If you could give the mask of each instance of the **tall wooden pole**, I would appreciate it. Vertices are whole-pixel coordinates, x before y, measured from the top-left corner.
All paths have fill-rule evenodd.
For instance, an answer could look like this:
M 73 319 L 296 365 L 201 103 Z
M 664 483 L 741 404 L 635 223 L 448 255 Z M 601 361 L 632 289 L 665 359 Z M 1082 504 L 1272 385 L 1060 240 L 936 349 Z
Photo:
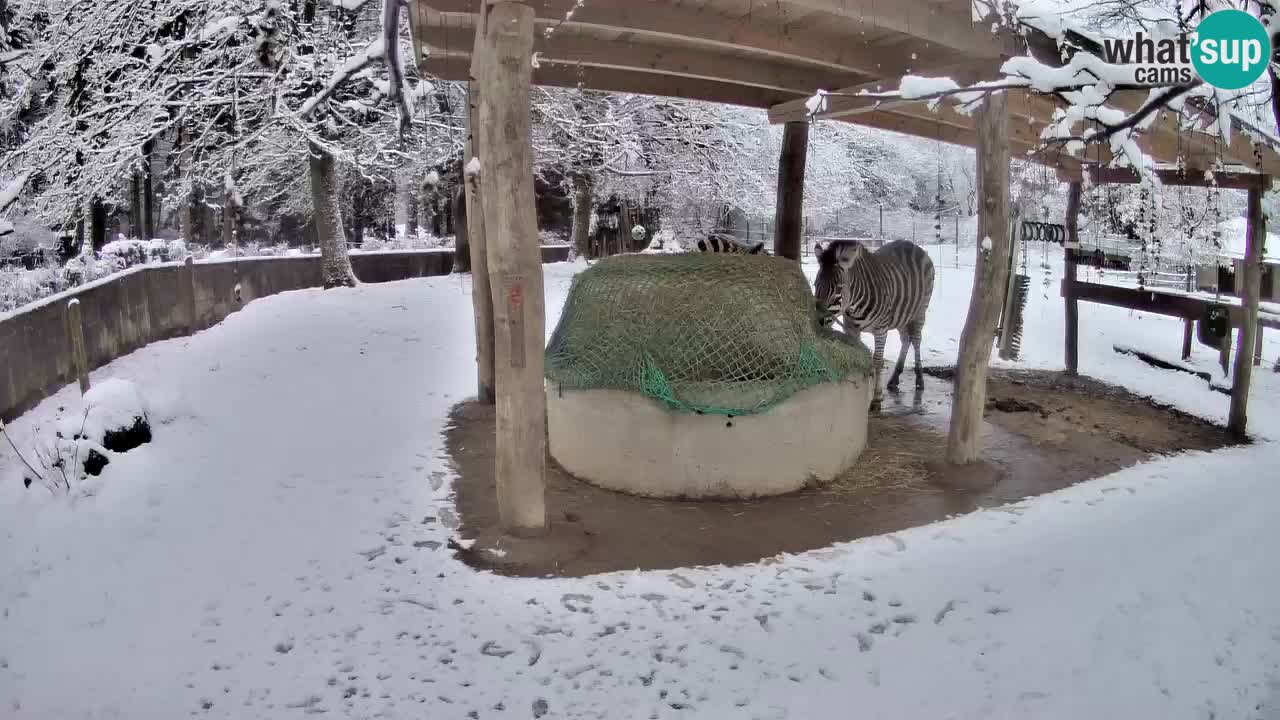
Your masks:
M 464 158 L 464 198 L 465 220 L 457 232 L 467 234 L 469 264 L 472 277 L 472 296 L 476 343 L 477 385 L 477 397 L 482 404 L 495 404 L 494 316 L 493 299 L 489 274 L 481 174 L 467 173 L 465 168 L 472 158 L 482 158 L 483 154 L 476 121 L 479 116 L 479 65 L 483 59 L 480 53 L 483 25 L 477 27 L 476 43 L 471 66 L 471 80 L 467 86 L 466 136 Z
M 980 204 L 977 233 L 975 275 L 967 318 L 961 335 L 956 369 L 954 399 L 945 460 L 950 463 L 970 463 L 979 459 L 987 374 L 995 331 L 1003 299 L 1003 291 L 1008 274 L 1011 245 L 1009 234 L 1009 182 L 1008 101 L 1007 92 L 988 93 L 978 114 L 976 151 Z
M 1247 240 L 1240 292 L 1243 303 L 1244 315 L 1236 351 L 1228 429 L 1233 438 L 1243 441 L 1246 437 L 1247 411 L 1258 323 L 1258 315 L 1261 287 L 1261 260 L 1265 234 L 1265 220 L 1262 207 L 1262 189 L 1267 183 L 1262 183 L 1248 191 Z
M 775 255 L 799 261 L 803 226 L 803 201 L 809 125 L 803 121 L 785 122 L 777 182 L 776 216 L 774 246 Z
M 1078 225 L 1082 191 L 1082 181 L 1073 181 L 1069 184 L 1065 219 L 1066 241 L 1064 248 L 1064 269 L 1063 294 L 1065 301 L 1065 335 L 1064 340 L 1066 372 L 1071 375 L 1078 374 L 1078 302 L 1075 297 L 1074 286 L 1077 279 L 1077 271 L 1076 254 L 1079 248 L 1079 232 Z
M 482 11 L 483 43 L 480 49 L 478 139 L 483 152 L 481 180 L 489 272 L 494 304 L 496 392 L 496 480 L 498 509 L 503 530 L 516 535 L 537 534 L 546 528 L 544 491 L 546 428 L 543 351 L 545 338 L 544 289 L 534 197 L 530 115 L 530 103 L 534 10 L 524 3 L 486 0 Z

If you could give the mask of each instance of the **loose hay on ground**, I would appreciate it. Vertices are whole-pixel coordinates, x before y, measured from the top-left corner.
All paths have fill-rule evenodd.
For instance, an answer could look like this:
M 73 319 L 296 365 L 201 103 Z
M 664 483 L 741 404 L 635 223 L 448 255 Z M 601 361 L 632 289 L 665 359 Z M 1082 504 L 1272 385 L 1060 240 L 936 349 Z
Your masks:
M 897 491 L 920 492 L 929 491 L 927 463 L 940 459 L 946 440 L 945 436 L 920 429 L 892 419 L 873 420 L 869 428 L 867 447 L 853 467 L 824 487 L 827 492 L 844 495 L 854 495 L 874 491 Z

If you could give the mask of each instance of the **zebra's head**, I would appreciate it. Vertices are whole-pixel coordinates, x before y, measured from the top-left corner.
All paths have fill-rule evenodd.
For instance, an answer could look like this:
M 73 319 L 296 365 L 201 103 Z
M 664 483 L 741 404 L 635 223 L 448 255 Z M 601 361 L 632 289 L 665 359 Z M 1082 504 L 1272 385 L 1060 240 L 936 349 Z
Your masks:
M 720 233 L 712 233 L 705 239 L 699 240 L 697 245 L 699 252 L 742 254 L 762 254 L 764 246 L 763 240 L 750 245 L 744 244 L 732 236 Z
M 848 274 L 855 264 L 866 256 L 869 251 L 860 242 L 848 240 L 837 240 L 823 246 L 820 242 L 814 246 L 814 254 L 818 259 L 819 267 L 814 284 L 814 293 L 817 313 L 821 327 L 829 327 L 836 318 L 848 310 L 849 296 Z

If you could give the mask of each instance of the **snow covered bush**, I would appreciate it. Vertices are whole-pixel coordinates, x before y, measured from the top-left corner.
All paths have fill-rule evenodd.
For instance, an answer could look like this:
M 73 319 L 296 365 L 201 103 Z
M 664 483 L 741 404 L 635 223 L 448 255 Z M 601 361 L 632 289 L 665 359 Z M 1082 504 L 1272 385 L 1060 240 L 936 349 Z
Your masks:
M 181 240 L 149 240 L 127 239 L 122 237 L 103 246 L 101 253 L 103 259 L 112 262 L 122 269 L 152 262 L 169 262 L 182 260 L 187 252 L 186 244 Z
M 52 435 L 35 432 L 31 450 L 24 453 L 0 423 L 8 444 L 21 460 L 22 469 L 21 480 L 26 487 L 38 486 L 57 496 L 80 493 L 87 478 L 99 476 L 115 454 L 127 452 L 152 440 L 151 427 L 145 402 L 133 382 L 113 377 L 95 386 L 84 396 L 82 406 L 75 413 L 60 414 L 55 421 Z
M 60 268 L 51 260 L 43 266 L 28 270 L 20 266 L 10 266 L 0 267 L 0 312 L 6 312 L 111 274 L 119 270 L 120 266 L 113 260 L 98 260 L 89 252 L 68 261 L 66 265 Z

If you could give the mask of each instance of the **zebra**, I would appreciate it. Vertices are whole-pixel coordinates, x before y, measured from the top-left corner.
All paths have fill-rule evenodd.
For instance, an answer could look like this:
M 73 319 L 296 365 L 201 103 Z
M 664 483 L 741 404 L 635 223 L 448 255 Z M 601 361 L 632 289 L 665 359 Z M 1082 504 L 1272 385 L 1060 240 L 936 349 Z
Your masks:
M 760 241 L 750 245 L 745 244 L 731 235 L 720 233 L 711 233 L 706 239 L 698 241 L 697 245 L 699 252 L 742 254 L 763 254 L 764 242 Z
M 873 252 L 857 241 L 837 240 L 824 247 L 820 244 L 814 248 L 820 265 L 815 280 L 815 299 L 820 325 L 829 328 L 838 315 L 843 315 L 845 332 L 851 335 L 868 332 L 874 335 L 874 366 L 876 377 L 871 410 L 879 409 L 882 398 L 880 380 L 884 362 L 884 349 L 888 331 L 896 330 L 901 341 L 900 356 L 886 388 L 892 392 L 897 390 L 909 345 L 914 345 L 916 388 L 921 390 L 924 386 L 920 348 L 923 325 L 933 290 L 935 274 L 933 264 L 927 253 L 918 246 L 905 240 L 893 241 Z

